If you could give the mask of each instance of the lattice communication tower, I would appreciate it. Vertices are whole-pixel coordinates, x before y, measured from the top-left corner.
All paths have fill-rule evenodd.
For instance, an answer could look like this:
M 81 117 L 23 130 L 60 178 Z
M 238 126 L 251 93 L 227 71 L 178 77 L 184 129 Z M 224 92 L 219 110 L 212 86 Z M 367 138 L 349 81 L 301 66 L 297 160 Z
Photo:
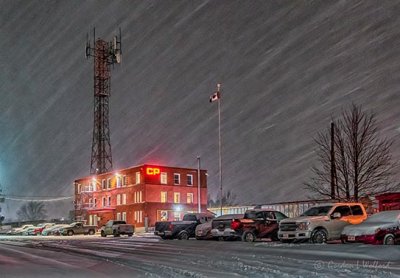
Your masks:
M 91 174 L 99 174 L 112 171 L 112 159 L 109 122 L 109 101 L 111 90 L 111 67 L 112 65 L 121 63 L 122 50 L 121 37 L 121 28 L 119 31 L 119 35 L 114 37 L 112 42 L 108 42 L 95 36 L 95 29 L 93 32 L 93 48 L 91 45 L 88 34 L 87 39 L 85 52 L 87 60 L 90 56 L 94 58 L 94 121 L 92 147 L 91 158 Z

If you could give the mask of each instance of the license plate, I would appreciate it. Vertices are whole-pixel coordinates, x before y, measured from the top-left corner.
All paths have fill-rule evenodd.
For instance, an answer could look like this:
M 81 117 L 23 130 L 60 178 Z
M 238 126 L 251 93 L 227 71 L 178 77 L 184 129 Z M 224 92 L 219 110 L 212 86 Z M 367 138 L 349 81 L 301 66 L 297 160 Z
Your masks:
M 287 234 L 283 234 L 282 237 L 283 238 L 287 239 L 288 237 L 289 239 L 289 235 Z
M 355 241 L 355 236 L 348 236 L 347 240 L 348 238 L 348 241 Z

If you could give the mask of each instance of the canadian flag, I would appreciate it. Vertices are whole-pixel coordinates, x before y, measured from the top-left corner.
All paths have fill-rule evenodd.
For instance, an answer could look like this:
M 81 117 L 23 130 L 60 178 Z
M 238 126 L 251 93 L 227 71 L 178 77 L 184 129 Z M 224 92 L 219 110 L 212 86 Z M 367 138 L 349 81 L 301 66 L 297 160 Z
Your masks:
M 211 95 L 210 98 L 210 103 L 216 101 L 220 99 L 220 93 L 221 92 L 217 91 Z

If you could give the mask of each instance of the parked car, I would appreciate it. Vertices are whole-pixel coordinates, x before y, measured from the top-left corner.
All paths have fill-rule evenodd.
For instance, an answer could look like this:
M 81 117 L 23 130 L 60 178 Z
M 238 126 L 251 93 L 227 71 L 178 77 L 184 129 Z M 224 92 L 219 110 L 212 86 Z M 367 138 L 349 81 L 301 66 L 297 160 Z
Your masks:
M 18 228 L 13 229 L 7 234 L 12 235 L 22 235 L 24 231 L 32 227 L 34 227 L 34 225 L 28 224 L 26 225 L 24 225 Z
M 159 236 L 163 239 L 188 239 L 191 237 L 195 237 L 195 229 L 197 225 L 205 223 L 209 221 L 214 218 L 214 215 L 210 213 L 188 213 L 190 214 L 185 214 L 182 221 L 161 221 L 155 223 L 155 230 L 154 234 Z
M 130 238 L 134 233 L 134 226 L 126 223 L 125 221 L 113 220 L 109 220 L 106 224 L 106 225 L 101 227 L 100 232 L 102 237 L 106 237 L 108 235 L 113 235 L 114 237 L 118 237 L 121 235 L 128 235 Z
M 38 224 L 36 228 L 35 227 L 31 233 L 33 235 L 41 235 L 42 231 L 46 228 L 51 227 L 55 225 L 55 223 L 40 223 L 42 224 Z
M 43 229 L 43 230 L 41 234 L 42 236 L 59 235 L 60 235 L 60 229 L 64 228 L 65 227 L 70 226 L 67 224 L 59 224 Z
M 373 215 L 368 218 L 360 224 L 356 225 L 347 226 L 343 229 L 341 237 L 342 242 L 359 242 L 373 244 L 400 244 L 400 210 L 395 210 L 391 211 L 384 211 Z
M 348 225 L 353 224 L 358 224 L 362 222 L 367 218 L 367 214 L 362 204 L 360 203 L 330 203 L 326 204 L 322 204 L 310 208 L 299 217 L 285 219 L 280 222 L 278 236 L 282 242 L 301 241 L 309 241 L 313 243 L 324 243 L 329 240 L 333 240 L 340 239 L 343 228 Z
M 224 239 L 222 240 L 235 239 L 240 239 L 242 235 L 242 227 L 240 221 L 243 217 L 243 214 L 226 214 L 228 215 L 223 215 L 216 218 L 212 221 L 211 234 L 213 238 Z
M 256 210 L 249 210 L 245 212 L 244 218 L 240 221 L 242 233 L 242 240 L 246 242 L 252 242 L 258 239 L 265 238 L 269 238 L 274 241 L 279 241 L 278 235 L 279 225 L 280 221 L 288 217 L 282 213 L 278 211 L 271 210 L 265 209 L 258 209 Z
M 69 236 L 81 234 L 88 235 L 94 235 L 96 230 L 96 226 L 87 226 L 82 224 L 84 223 L 80 222 L 74 222 L 67 226 L 60 229 L 59 231 L 61 235 L 67 235 Z
M 214 218 L 207 222 L 202 224 L 197 225 L 195 231 L 195 235 L 196 239 L 214 239 L 218 238 L 217 236 L 213 236 L 211 232 L 213 226 L 213 222 L 215 221 L 220 222 L 224 220 L 227 220 L 232 221 L 232 219 L 239 219 L 243 217 L 243 215 L 237 214 L 231 214 L 227 215 L 224 215 Z

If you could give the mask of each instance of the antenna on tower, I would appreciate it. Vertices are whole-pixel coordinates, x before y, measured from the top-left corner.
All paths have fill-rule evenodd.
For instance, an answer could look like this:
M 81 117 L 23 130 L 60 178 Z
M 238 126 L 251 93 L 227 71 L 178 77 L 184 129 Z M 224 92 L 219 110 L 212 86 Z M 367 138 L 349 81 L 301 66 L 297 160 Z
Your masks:
M 86 48 L 85 52 L 87 57 L 94 57 L 94 121 L 92 147 L 91 164 L 91 174 L 101 174 L 112 170 L 112 160 L 109 123 L 109 98 L 111 94 L 111 65 L 118 64 L 121 62 L 121 29 L 119 32 L 119 36 L 114 37 L 112 41 L 108 42 L 100 38 L 96 39 L 95 28 L 93 28 L 93 46 L 90 45 L 89 39 L 87 36 Z

